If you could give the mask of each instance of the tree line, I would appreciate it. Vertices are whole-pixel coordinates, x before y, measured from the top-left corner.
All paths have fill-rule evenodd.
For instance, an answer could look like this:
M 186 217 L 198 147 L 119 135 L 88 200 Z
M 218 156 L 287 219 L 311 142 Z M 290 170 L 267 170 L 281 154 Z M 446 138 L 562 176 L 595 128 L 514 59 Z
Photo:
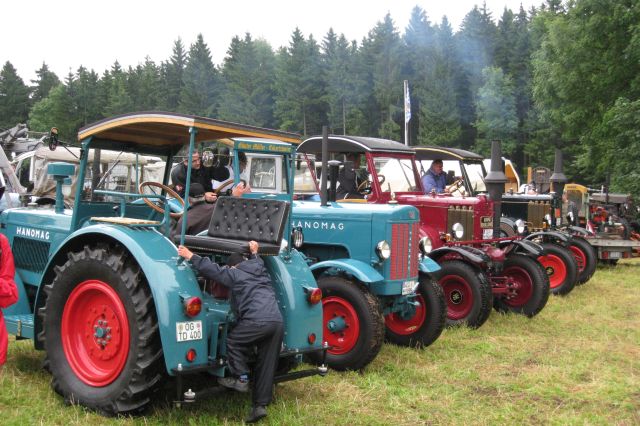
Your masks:
M 213 64 L 210 48 L 200 34 L 188 49 L 180 38 L 174 42 L 171 57 L 157 64 L 148 57 L 140 64 L 124 69 L 117 61 L 101 74 L 82 66 L 61 80 L 43 63 L 35 78 L 27 85 L 8 60 L 0 73 L 0 130 L 27 121 L 30 129 L 43 132 L 56 125 L 63 139 L 73 140 L 79 127 L 115 114 L 145 110 L 175 111 L 312 135 L 328 124 L 333 133 L 390 138 L 404 143 L 403 79 L 409 81 L 411 97 L 410 145 L 444 145 L 488 153 L 491 139 L 501 139 L 505 153 L 520 167 L 541 165 L 552 167 L 555 146 L 565 151 L 565 173 L 578 182 L 595 185 L 611 180 L 612 189 L 640 194 L 640 132 L 640 0 L 547 0 L 539 6 L 515 12 L 506 8 L 497 19 L 484 5 L 472 7 L 456 32 L 445 17 L 435 24 L 417 5 L 402 33 L 388 13 L 360 41 L 350 40 L 330 28 L 321 41 L 295 27 L 288 45 L 276 50 L 265 40 L 246 35 L 233 37 L 221 65 Z

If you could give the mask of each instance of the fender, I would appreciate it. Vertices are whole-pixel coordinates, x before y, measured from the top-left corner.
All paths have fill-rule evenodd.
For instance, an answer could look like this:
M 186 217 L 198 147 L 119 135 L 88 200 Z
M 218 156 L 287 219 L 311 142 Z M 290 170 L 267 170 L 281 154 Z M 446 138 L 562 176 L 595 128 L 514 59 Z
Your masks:
M 524 240 L 531 240 L 535 238 L 541 237 L 545 241 L 555 241 L 560 243 L 565 247 L 569 241 L 571 237 L 567 234 L 563 232 L 557 231 L 543 231 L 539 232 L 536 232 L 529 235 Z
M 581 236 L 593 236 L 594 234 L 586 229 L 572 225 L 567 227 L 567 230 L 572 233 Z
M 517 231 L 517 228 L 515 223 L 515 219 L 514 219 L 510 217 L 501 217 L 500 219 L 500 223 L 502 223 L 506 224 L 516 231 Z
M 545 254 L 544 248 L 539 244 L 532 241 L 526 240 L 520 240 L 508 241 L 504 242 L 500 245 L 501 247 L 509 244 L 513 244 L 514 248 L 512 251 L 515 253 L 520 253 L 529 256 L 534 257 L 538 257 Z
M 429 253 L 430 258 L 437 262 L 440 258 L 447 254 L 454 253 L 458 255 L 467 261 L 476 265 L 489 262 L 489 258 L 486 254 L 479 250 L 471 247 L 463 246 L 445 246 L 434 250 Z
M 441 269 L 440 265 L 435 261 L 429 257 L 426 256 L 422 258 L 422 259 L 419 263 L 419 269 L 421 273 L 425 273 L 429 274 L 437 272 Z
M 330 268 L 335 268 L 349 273 L 356 277 L 360 281 L 368 285 L 379 282 L 384 281 L 384 277 L 370 265 L 358 260 L 347 258 L 341 259 L 334 259 L 316 263 L 310 266 L 310 269 L 316 277 L 321 273 Z
M 66 260 L 66 254 L 70 248 L 78 243 L 82 245 L 99 240 L 119 242 L 135 259 L 143 272 L 149 285 L 154 301 L 167 371 L 169 372 L 180 363 L 184 363 L 184 356 L 189 348 L 195 349 L 198 354 L 208 354 L 209 350 L 206 338 L 185 342 L 176 342 L 176 322 L 202 320 L 204 336 L 208 336 L 207 310 L 205 306 L 197 317 L 189 318 L 183 313 L 181 295 L 202 296 L 194 271 L 184 262 L 178 263 L 177 248 L 169 239 L 155 230 L 101 224 L 88 226 L 70 234 L 58 248 L 55 255 L 51 256 L 43 277 L 52 275 L 54 266 L 61 257 Z M 41 284 L 38 290 L 36 308 L 43 304 L 44 285 Z M 41 330 L 41 316 L 36 315 L 36 331 Z M 192 365 L 206 364 L 208 358 L 203 356 Z

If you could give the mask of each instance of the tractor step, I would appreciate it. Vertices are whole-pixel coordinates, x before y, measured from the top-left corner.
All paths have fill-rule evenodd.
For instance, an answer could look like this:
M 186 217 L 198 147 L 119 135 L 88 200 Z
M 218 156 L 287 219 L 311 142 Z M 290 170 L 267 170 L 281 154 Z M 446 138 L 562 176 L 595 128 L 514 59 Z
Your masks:
M 19 337 L 33 339 L 34 337 L 34 320 L 33 315 L 29 314 L 24 314 L 20 315 L 5 315 L 5 320 L 8 333 Z

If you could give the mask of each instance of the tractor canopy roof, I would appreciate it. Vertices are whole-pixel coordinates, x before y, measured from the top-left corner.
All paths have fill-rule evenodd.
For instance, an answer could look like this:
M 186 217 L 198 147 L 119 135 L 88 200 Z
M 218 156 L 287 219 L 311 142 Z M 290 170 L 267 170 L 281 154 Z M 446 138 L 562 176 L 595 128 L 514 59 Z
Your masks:
M 297 134 L 190 115 L 166 112 L 135 112 L 104 119 L 81 128 L 78 133 L 78 140 L 82 141 L 92 137 L 91 147 L 151 154 L 171 153 L 175 154 L 185 145 L 190 144 L 190 132 L 192 128 L 197 132 L 195 138 L 196 143 L 239 137 L 273 138 L 281 141 L 297 143 L 301 140 Z
M 329 152 L 341 152 L 345 153 L 350 152 L 356 153 L 371 152 L 405 153 L 412 154 L 413 150 L 409 147 L 395 141 L 384 139 L 356 136 L 334 135 L 329 135 Z M 322 151 L 322 136 L 314 136 L 303 141 L 298 147 L 297 151 L 300 153 L 318 153 Z
M 444 161 L 447 160 L 484 160 L 482 156 L 472 152 L 460 149 L 437 146 L 421 146 L 419 147 L 413 147 L 415 150 L 417 160 L 431 160 L 440 159 Z

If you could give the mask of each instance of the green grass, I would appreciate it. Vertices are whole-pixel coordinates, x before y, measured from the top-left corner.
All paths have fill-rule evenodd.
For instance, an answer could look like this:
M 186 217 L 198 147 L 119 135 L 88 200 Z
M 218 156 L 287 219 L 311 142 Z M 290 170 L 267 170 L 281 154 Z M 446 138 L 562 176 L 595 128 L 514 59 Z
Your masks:
M 621 262 L 616 268 L 600 268 L 590 282 L 577 288 L 567 297 L 552 297 L 544 310 L 534 319 L 494 313 L 479 331 L 462 328 L 445 330 L 441 338 L 429 348 L 418 350 L 387 345 L 364 373 L 330 373 L 326 378 L 314 377 L 278 385 L 266 424 L 343 425 L 372 424 L 564 424 L 640 424 L 640 260 Z M 77 406 L 65 406 L 61 398 L 50 389 L 50 375 L 40 368 L 43 354 L 34 350 L 30 341 L 17 342 L 11 338 L 8 362 L 0 374 L 0 424 L 238 424 L 247 412 L 250 404 L 248 396 L 231 393 L 178 410 L 163 402 L 156 402 L 143 417 L 108 419 Z

